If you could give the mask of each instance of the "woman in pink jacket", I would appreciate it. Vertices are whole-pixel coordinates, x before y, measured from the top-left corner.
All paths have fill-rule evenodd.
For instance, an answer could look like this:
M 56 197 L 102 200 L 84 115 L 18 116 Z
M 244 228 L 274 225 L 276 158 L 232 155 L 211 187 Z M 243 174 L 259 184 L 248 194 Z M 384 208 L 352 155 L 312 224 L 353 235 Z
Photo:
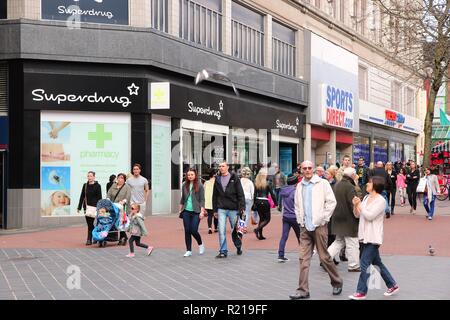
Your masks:
M 375 176 L 370 178 L 367 184 L 367 192 L 369 193 L 362 202 L 358 197 L 354 197 L 353 201 L 354 207 L 354 215 L 360 219 L 359 224 L 358 237 L 361 244 L 362 242 L 362 251 L 360 261 L 361 271 L 356 291 L 353 295 L 349 296 L 350 299 L 357 300 L 365 299 L 368 291 L 367 285 L 370 275 L 367 271 L 370 265 L 378 266 L 382 278 L 385 282 L 388 289 L 383 295 L 390 296 L 398 292 L 399 287 L 381 260 L 379 252 L 379 248 L 383 241 L 383 225 L 385 214 L 385 210 L 386 202 L 384 198 L 381 194 L 383 192 L 385 183 L 383 177 Z
M 401 207 L 403 207 L 405 203 L 406 199 L 406 173 L 404 168 L 400 168 L 399 175 L 398 173 L 396 182 L 397 186 L 397 190 L 399 191 L 401 203 Z

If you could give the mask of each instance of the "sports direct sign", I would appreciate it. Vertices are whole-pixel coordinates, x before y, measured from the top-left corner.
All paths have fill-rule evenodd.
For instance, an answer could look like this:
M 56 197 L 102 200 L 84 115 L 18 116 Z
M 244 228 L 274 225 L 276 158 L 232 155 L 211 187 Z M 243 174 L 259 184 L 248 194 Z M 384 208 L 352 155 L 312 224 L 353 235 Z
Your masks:
M 321 105 L 323 112 L 323 123 L 330 126 L 351 130 L 354 128 L 354 94 L 350 91 L 327 84 L 322 84 L 322 105 Z

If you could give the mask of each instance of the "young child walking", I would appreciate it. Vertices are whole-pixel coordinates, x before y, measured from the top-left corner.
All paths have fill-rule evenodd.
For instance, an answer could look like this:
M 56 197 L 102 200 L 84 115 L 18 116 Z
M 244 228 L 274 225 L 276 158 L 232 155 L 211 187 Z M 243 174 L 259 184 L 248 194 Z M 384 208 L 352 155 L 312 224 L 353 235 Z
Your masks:
M 130 223 L 128 231 L 130 232 L 130 237 L 129 241 L 130 253 L 126 257 L 132 258 L 135 256 L 134 251 L 134 241 L 137 246 L 147 249 L 147 255 L 151 254 L 153 250 L 153 247 L 147 245 L 140 242 L 142 236 L 146 236 L 148 233 L 145 226 L 144 222 L 144 218 L 140 211 L 140 205 L 135 203 L 131 204 L 131 210 Z

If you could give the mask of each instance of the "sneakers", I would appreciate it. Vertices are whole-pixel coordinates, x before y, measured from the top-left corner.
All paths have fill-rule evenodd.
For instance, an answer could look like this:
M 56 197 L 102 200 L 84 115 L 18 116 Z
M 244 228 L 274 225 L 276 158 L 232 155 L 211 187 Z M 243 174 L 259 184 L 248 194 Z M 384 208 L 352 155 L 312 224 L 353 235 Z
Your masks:
M 289 259 L 285 257 L 278 257 L 278 261 L 279 263 L 283 263 L 289 261 Z
M 361 268 L 359 267 L 355 267 L 357 268 L 348 268 L 348 272 L 361 272 Z
M 215 257 L 219 259 L 223 258 L 227 258 L 227 254 L 224 253 L 220 253 Z
M 208 233 L 208 234 L 212 234 L 213 233 L 211 228 L 209 228 Z
M 134 253 L 130 253 L 125 256 L 129 258 L 134 258 L 135 256 L 135 254 Z
M 362 300 L 366 299 L 366 295 L 361 293 L 355 292 L 357 293 L 353 293 L 355 294 L 349 296 L 349 299 L 354 300 Z
M 199 245 L 199 253 L 200 255 L 204 254 L 205 250 L 205 246 L 202 244 L 203 245 Z
M 186 254 L 185 252 L 184 257 L 188 257 L 192 256 L 192 251 L 186 251 Z
M 431 222 L 432 218 L 431 216 L 430 216 L 428 216 L 428 220 L 430 220 Z
M 388 289 L 384 294 L 384 296 L 391 296 L 395 294 L 399 291 L 399 287 L 398 285 L 394 285 L 394 286 Z
M 150 256 L 154 248 L 155 247 L 149 246 L 147 250 L 147 256 Z
M 242 255 L 242 253 L 243 253 L 241 248 L 239 248 L 241 247 L 237 248 L 237 255 Z

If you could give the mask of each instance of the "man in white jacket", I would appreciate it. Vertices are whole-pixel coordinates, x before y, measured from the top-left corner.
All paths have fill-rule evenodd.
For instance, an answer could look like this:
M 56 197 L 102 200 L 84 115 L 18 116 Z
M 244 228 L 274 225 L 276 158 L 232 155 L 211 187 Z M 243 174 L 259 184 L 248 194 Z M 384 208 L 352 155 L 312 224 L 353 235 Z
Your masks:
M 295 209 L 297 220 L 301 227 L 300 238 L 300 267 L 299 286 L 295 293 L 289 296 L 292 299 L 306 299 L 310 297 L 309 287 L 308 283 L 309 269 L 314 246 L 316 246 L 320 261 L 330 277 L 333 295 L 338 295 L 342 293 L 343 282 L 338 273 L 335 265 L 327 250 L 327 245 L 328 229 L 327 225 L 332 215 L 337 203 L 331 187 L 328 181 L 313 174 L 314 167 L 311 161 L 304 161 L 301 165 L 303 176 L 302 182 L 297 185 L 295 199 Z

